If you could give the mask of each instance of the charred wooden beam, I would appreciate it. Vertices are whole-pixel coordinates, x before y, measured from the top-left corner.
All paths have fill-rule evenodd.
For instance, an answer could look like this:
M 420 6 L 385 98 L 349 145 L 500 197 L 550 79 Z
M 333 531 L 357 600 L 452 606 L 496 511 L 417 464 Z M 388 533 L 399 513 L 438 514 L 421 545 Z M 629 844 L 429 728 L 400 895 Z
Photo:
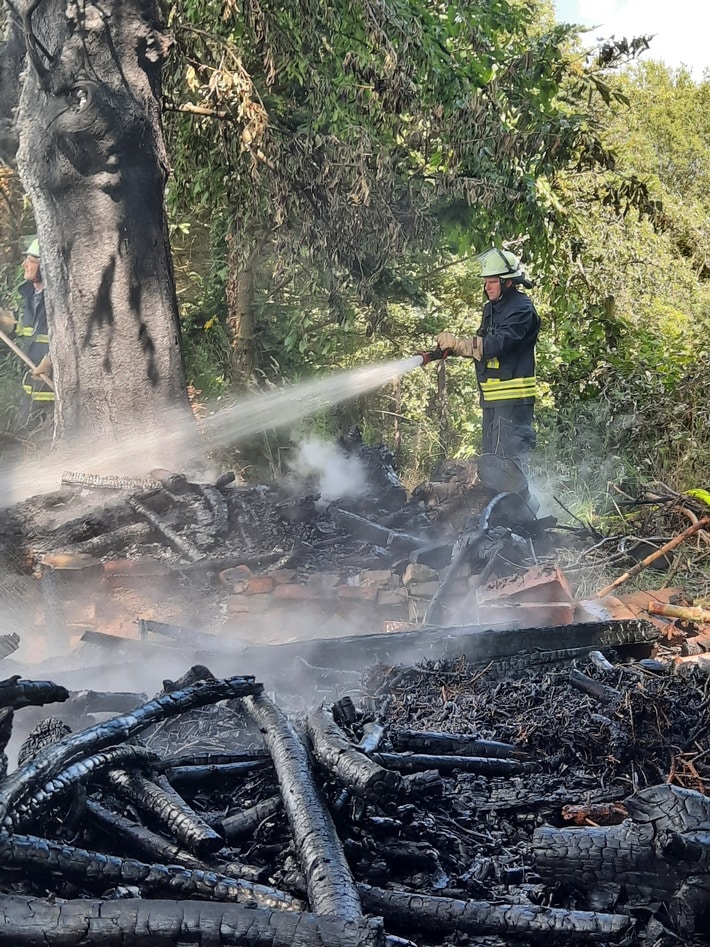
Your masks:
M 25 798 L 72 762 L 110 746 L 125 741 L 159 721 L 191 709 L 222 700 L 260 692 L 263 686 L 254 682 L 253 678 L 234 677 L 224 680 L 199 682 L 191 687 L 158 697 L 134 709 L 131 713 L 116 717 L 77 733 L 71 734 L 45 748 L 0 782 L 0 824 L 12 823 L 13 810 Z
M 439 935 L 456 932 L 474 934 L 526 937 L 565 944 L 577 941 L 588 942 L 615 943 L 626 939 L 634 931 L 635 923 L 632 918 L 624 915 L 556 909 L 530 904 L 495 904 L 483 901 L 469 901 L 375 888 L 360 883 L 358 889 L 368 912 L 383 917 L 386 924 L 405 931 L 427 931 Z
M 283 799 L 279 794 L 268 798 L 257 804 L 220 820 L 222 828 L 228 842 L 232 844 L 246 838 L 253 836 L 261 824 L 278 813 L 283 807 Z
M 390 738 L 395 748 L 400 751 L 423 752 L 435 751 L 440 754 L 453 754 L 463 756 L 528 759 L 530 754 L 511 744 L 492 740 L 482 739 L 467 734 L 430 731 L 416 731 L 403 729 L 392 732 Z
M 401 779 L 397 773 L 389 771 L 365 755 L 353 745 L 344 732 L 335 722 L 333 715 L 327 708 L 320 706 L 307 717 L 307 730 L 316 757 L 323 767 L 341 783 L 363 799 L 372 799 L 395 796 L 401 790 Z
M 213 871 L 194 870 L 174 865 L 150 864 L 95 852 L 29 835 L 0 833 L 0 859 L 4 867 L 25 869 L 30 875 L 41 873 L 58 875 L 93 890 L 102 890 L 115 885 L 129 885 L 137 887 L 144 893 L 158 893 L 179 897 L 249 904 L 275 910 L 300 912 L 303 908 L 302 902 L 288 894 L 269 887 L 226 876 Z
M 315 780 L 305 742 L 282 711 L 263 695 L 243 698 L 240 703 L 260 730 L 273 759 L 300 865 L 305 876 L 311 909 L 318 914 L 335 915 L 343 919 L 357 920 L 363 916 L 360 901 L 340 840 Z
M 150 822 L 172 835 L 186 848 L 201 857 L 219 851 L 225 844 L 223 836 L 210 826 L 175 793 L 171 792 L 134 772 L 116 769 L 111 769 L 106 775 L 106 784 L 116 793 L 136 806 Z
M 214 904 L 198 901 L 150 900 L 134 899 L 114 901 L 87 900 L 59 901 L 30 898 L 23 896 L 0 896 L 0 910 L 3 920 L 0 930 L 1 943 L 14 947 L 47 947 L 47 931 L 51 931 L 54 947 L 71 947 L 79 943 L 87 947 L 121 947 L 128 944 L 149 943 L 156 946 L 158 933 L 160 947 L 178 947 L 186 943 L 209 943 L 211 947 L 361 947 L 386 947 L 381 920 L 345 919 L 337 917 L 251 908 L 236 904 Z
M 437 770 L 445 772 L 456 770 L 490 776 L 504 776 L 539 771 L 537 764 L 519 760 L 488 757 L 483 757 L 405 753 L 387 753 L 377 752 L 371 757 L 382 766 L 408 773 L 425 770 Z

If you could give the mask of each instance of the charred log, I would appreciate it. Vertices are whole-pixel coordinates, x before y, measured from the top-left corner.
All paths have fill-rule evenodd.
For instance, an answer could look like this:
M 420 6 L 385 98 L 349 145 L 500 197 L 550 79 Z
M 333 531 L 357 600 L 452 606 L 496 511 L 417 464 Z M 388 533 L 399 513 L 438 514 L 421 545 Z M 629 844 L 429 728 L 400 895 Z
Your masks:
M 241 703 L 249 716 L 261 730 L 265 742 L 272 755 L 301 868 L 306 878 L 310 906 L 314 913 L 336 915 L 344 919 L 355 920 L 363 916 L 357 891 L 332 819 L 325 806 L 314 777 L 305 743 L 283 712 L 263 695 L 243 698 Z
M 190 540 L 176 531 L 143 503 L 133 496 L 129 496 L 127 501 L 131 508 L 142 517 L 156 530 L 161 534 L 174 549 L 190 561 L 195 562 L 204 558 L 205 554 Z
M 0 929 L 0 943 L 9 947 L 47 947 L 47 931 L 51 931 L 55 947 L 72 947 L 79 943 L 87 947 L 123 947 L 130 943 L 149 943 L 155 947 L 178 947 L 186 943 L 200 943 L 214 947 L 370 947 L 384 947 L 385 941 L 381 920 L 343 919 L 338 917 L 250 908 L 235 904 L 213 904 L 197 901 L 136 900 L 108 901 L 81 900 L 60 902 L 22 897 L 7 896 L 0 899 L 3 923 Z
M 695 928 L 697 919 L 710 911 L 710 862 L 707 844 L 698 846 L 697 841 L 709 843 L 707 827 L 710 822 L 710 798 L 699 793 L 663 783 L 643 790 L 626 800 L 629 818 L 621 824 L 604 828 L 586 827 L 557 829 L 545 827 L 534 830 L 533 846 L 536 867 L 545 883 L 564 883 L 575 889 L 585 890 L 589 897 L 609 884 L 623 887 L 629 898 L 665 902 L 682 933 L 691 933 Z
M 389 771 L 382 766 L 367 757 L 349 741 L 344 731 L 336 724 L 332 713 L 322 706 L 309 715 L 307 721 L 307 730 L 316 757 L 323 767 L 327 770 L 341 783 L 362 798 L 371 799 L 394 796 L 401 790 L 401 779 L 397 773 Z
M 633 931 L 635 924 L 632 918 L 621 915 L 547 908 L 532 904 L 495 904 L 479 901 L 468 901 L 380 889 L 361 884 L 358 889 L 368 912 L 382 916 L 387 924 L 404 931 L 428 931 L 438 934 L 455 932 L 512 936 L 523 936 L 565 944 L 577 941 L 615 943 L 623 940 Z
M 121 858 L 46 840 L 35 836 L 0 833 L 0 859 L 5 867 L 22 868 L 31 876 L 37 873 L 53 874 L 100 891 L 118 885 L 132 885 L 147 893 L 162 893 L 177 897 L 234 902 L 271 909 L 298 912 L 304 907 L 300 901 L 283 892 L 210 871 L 193 870 L 174 865 L 149 864 L 130 859 Z
M 246 760 L 244 761 L 216 764 L 179 766 L 171 766 L 165 770 L 167 778 L 171 784 L 177 784 L 191 788 L 207 786 L 216 782 L 224 783 L 242 779 L 245 775 L 256 770 L 261 769 L 265 766 L 266 760 Z

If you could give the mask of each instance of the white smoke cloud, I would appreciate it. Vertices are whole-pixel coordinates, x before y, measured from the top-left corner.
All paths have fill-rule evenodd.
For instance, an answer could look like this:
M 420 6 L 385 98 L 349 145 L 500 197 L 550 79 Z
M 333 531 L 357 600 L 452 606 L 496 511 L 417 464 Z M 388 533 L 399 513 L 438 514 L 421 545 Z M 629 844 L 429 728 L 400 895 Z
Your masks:
M 350 498 L 362 496 L 367 492 L 367 477 L 365 467 L 359 457 L 347 454 L 335 444 L 316 437 L 311 437 L 300 444 L 296 455 L 291 464 L 292 475 L 299 480 L 315 482 L 315 491 L 320 493 L 322 501 L 329 502 L 346 497 Z

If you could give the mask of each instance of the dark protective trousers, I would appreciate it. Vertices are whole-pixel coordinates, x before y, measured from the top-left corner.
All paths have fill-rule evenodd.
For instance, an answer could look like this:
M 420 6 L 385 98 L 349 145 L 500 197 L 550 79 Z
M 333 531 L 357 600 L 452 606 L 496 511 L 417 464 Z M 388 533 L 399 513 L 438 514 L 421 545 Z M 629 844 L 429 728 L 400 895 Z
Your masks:
M 482 411 L 483 433 L 482 452 L 498 454 L 516 461 L 524 472 L 527 473 L 529 453 L 535 447 L 536 439 L 534 427 L 534 405 L 510 401 L 503 401 L 492 404 L 484 404 Z

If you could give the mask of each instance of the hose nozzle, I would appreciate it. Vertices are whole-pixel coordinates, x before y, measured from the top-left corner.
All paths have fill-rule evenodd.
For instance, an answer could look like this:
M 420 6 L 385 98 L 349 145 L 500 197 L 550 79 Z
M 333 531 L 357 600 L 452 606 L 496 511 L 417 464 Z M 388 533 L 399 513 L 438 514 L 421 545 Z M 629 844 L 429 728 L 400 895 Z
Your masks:
M 448 358 L 451 354 L 451 349 L 442 349 L 438 347 L 436 349 L 429 351 L 424 351 L 416 353 L 422 358 L 422 367 L 433 361 L 442 360 Z

